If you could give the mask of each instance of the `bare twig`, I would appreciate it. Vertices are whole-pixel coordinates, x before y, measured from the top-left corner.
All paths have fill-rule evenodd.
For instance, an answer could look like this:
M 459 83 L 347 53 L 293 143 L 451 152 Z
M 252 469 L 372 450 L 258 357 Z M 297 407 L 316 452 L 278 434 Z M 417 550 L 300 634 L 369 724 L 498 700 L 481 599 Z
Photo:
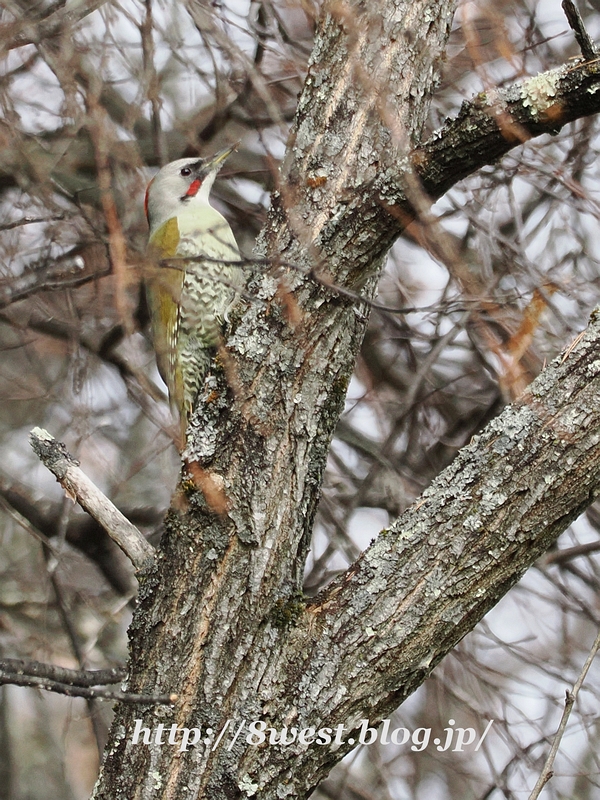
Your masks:
M 63 258 L 58 262 L 54 261 L 44 267 L 25 272 L 8 280 L 0 282 L 0 308 L 4 308 L 20 300 L 41 292 L 63 291 L 69 288 L 75 288 L 110 274 L 111 270 L 110 263 L 105 266 L 86 268 L 86 263 L 78 264 L 76 255 L 70 262 Z
M 0 667 L 0 685 L 7 684 L 38 688 L 72 697 L 79 697 L 90 699 L 114 700 L 137 705 L 172 705 L 177 699 L 177 695 L 173 693 L 168 695 L 148 695 L 132 693 L 98 687 L 89 687 L 75 686 L 44 678 L 19 674 L 6 671 Z
M 145 0 L 145 17 L 140 27 L 144 69 L 144 79 L 147 84 L 146 94 L 151 103 L 152 109 L 152 129 L 155 153 L 161 167 L 165 165 L 169 159 L 167 144 L 161 124 L 160 116 L 161 110 L 160 85 L 154 62 L 155 56 L 153 37 L 153 30 L 154 26 L 152 8 L 152 0 Z
M 25 216 L 20 219 L 6 223 L 0 224 L 0 232 L 6 231 L 32 224 L 45 223 L 64 220 L 66 218 L 66 214 L 57 214 L 50 217 L 33 217 Z
M 600 551 L 600 541 L 595 541 L 567 548 L 559 549 L 549 553 L 543 557 L 542 561 L 544 565 L 561 564 L 576 558 Z
M 129 598 L 136 593 L 129 567 L 117 554 L 114 543 L 97 522 L 90 517 L 77 517 L 69 519 L 66 531 L 66 541 L 73 547 L 81 552 L 94 563 L 117 593 Z M 13 481 L 5 482 L 0 475 L 0 506 L 27 532 L 44 545 L 45 550 L 58 560 L 62 554 L 54 545 L 53 541 L 59 534 L 57 509 L 53 507 L 43 515 L 38 507 L 26 497 L 25 489 Z M 133 509 L 127 512 L 128 518 L 136 523 L 156 525 L 160 517 L 160 511 L 152 518 L 152 509 Z M 139 518 L 140 511 L 146 515 Z
M 2 40 L 2 49 L 9 50 L 29 44 L 38 44 L 49 38 L 61 33 L 64 29 L 77 23 L 104 4 L 105 0 L 73 0 L 73 2 L 66 3 L 48 16 L 33 20 L 26 18 L 0 26 L 0 36 Z
M 100 191 L 100 204 L 104 215 L 108 238 L 108 250 L 115 281 L 115 301 L 120 320 L 129 334 L 133 333 L 134 327 L 128 289 L 132 275 L 128 268 L 128 256 L 126 242 L 116 204 L 110 160 L 111 145 L 114 141 L 114 131 L 110 125 L 109 115 L 100 103 L 102 84 L 94 79 L 87 94 L 86 101 L 90 120 L 88 128 L 95 155 L 98 187 Z
M 81 670 L 85 670 L 85 661 L 79 637 L 68 602 L 55 570 L 50 567 L 53 560 L 56 565 L 56 560 L 50 558 L 50 553 L 44 546 L 43 553 L 46 562 L 48 577 L 51 583 L 56 599 L 58 613 L 75 657 Z M 101 759 L 107 737 L 108 730 L 101 716 L 97 714 L 96 702 L 94 698 L 87 696 L 86 701 L 89 713 L 89 721 L 95 738 L 99 759 Z M 36 680 L 43 679 L 43 676 L 30 676 Z M 55 679 L 51 679 L 53 683 L 58 681 Z M 70 684 L 70 680 L 64 683 Z
M 89 687 L 120 683 L 127 677 L 127 671 L 125 667 L 117 667 L 100 670 L 74 670 L 36 661 L 9 659 L 0 659 L 0 673 L 26 677 L 34 677 L 51 680 L 51 681 L 79 687 Z
M 70 497 L 78 502 L 104 529 L 130 559 L 138 570 L 149 564 L 154 556 L 154 549 L 135 526 L 131 524 L 106 496 L 98 489 L 78 466 L 78 462 L 69 454 L 64 444 L 58 441 L 44 429 L 34 428 L 30 434 L 30 443 L 36 454 L 44 464 L 56 477 Z
M 575 4 L 570 0 L 562 0 L 562 7 L 570 26 L 574 32 L 577 42 L 586 61 L 591 61 L 598 57 L 599 52 L 590 36 L 585 28 L 583 20 Z
M 559 726 L 553 740 L 552 745 L 539 778 L 534 788 L 529 797 L 529 800 L 536 800 L 539 796 L 546 783 L 553 777 L 553 765 L 571 713 L 577 697 L 593 661 L 600 647 L 600 632 L 599 632 L 581 671 L 581 672 L 572 690 L 567 690 L 566 695 L 565 705 Z

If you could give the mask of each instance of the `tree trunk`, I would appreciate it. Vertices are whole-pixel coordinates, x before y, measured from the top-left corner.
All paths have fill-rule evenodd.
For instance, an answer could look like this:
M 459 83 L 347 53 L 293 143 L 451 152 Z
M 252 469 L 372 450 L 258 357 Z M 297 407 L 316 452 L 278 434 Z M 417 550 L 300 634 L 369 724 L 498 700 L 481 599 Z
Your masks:
M 409 216 L 426 204 L 407 155 L 418 145 L 456 2 L 327 2 L 260 251 L 269 267 L 253 277 L 249 287 L 256 300 L 238 312 L 220 371 L 213 375 L 192 421 L 193 439 L 188 451 L 191 479 L 183 482 L 173 503 L 155 566 L 141 577 L 139 602 L 131 628 L 130 691 L 179 695 L 174 708 L 146 711 L 119 705 L 95 798 L 259 798 L 305 797 L 352 745 L 348 741 L 363 719 L 377 723 L 415 689 L 442 657 L 508 589 L 598 492 L 600 448 L 599 325 L 595 325 L 564 362 L 553 365 L 531 386 L 518 407 L 510 407 L 464 450 L 411 510 L 381 536 L 345 574 L 307 606 L 301 596 L 302 575 L 328 449 L 368 317 L 368 304 L 349 297 L 352 292 L 371 298 L 386 253 Z M 346 726 L 340 746 L 256 744 L 247 725 L 257 721 L 279 730 Z M 133 743 L 136 718 L 152 733 L 152 744 Z M 201 730 L 196 746 L 181 750 L 182 728 Z M 225 507 L 218 510 L 211 496 L 225 498 Z

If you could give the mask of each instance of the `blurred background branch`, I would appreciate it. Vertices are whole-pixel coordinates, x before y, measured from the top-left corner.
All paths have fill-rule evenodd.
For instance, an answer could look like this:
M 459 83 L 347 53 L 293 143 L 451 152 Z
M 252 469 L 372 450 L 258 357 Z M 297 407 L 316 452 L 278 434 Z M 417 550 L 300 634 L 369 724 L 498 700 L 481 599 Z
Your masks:
M 215 187 L 215 196 L 247 256 L 262 225 L 306 72 L 320 6 L 316 0 L 232 3 L 3 1 L 0 19 L 0 307 L 1 476 L 0 653 L 77 669 L 104 668 L 124 663 L 134 581 L 130 567 L 95 522 L 62 501 L 61 490 L 27 450 L 27 433 L 35 423 L 55 431 L 106 495 L 156 543 L 179 469 L 169 411 L 148 339 L 147 311 L 140 287 L 147 230 L 142 208 L 144 190 L 156 167 L 176 157 L 211 153 L 230 142 L 242 140 Z M 351 562 L 389 520 L 405 509 L 465 444 L 583 328 L 600 292 L 599 139 L 594 116 L 570 123 L 557 134 L 526 143 L 457 184 L 434 205 L 435 228 L 419 218 L 411 224 L 389 257 L 376 302 L 390 309 L 411 308 L 410 314 L 374 309 L 332 448 L 306 576 L 306 589 L 313 595 Z M 557 546 L 444 662 L 397 716 L 406 727 L 476 724 L 492 715 L 499 733 L 481 757 L 371 747 L 350 755 L 317 791 L 314 798 L 443 797 L 511 796 L 537 774 L 546 737 L 557 727 L 565 680 L 572 682 L 598 623 L 600 517 L 594 506 L 559 539 Z M 427 128 L 434 148 L 437 131 L 479 92 L 499 92 L 580 56 L 559 2 L 486 1 L 460 5 Z M 94 780 L 110 708 L 39 696 L 35 689 L 0 689 L 0 780 L 10 798 L 86 798 Z M 600 681 L 592 668 L 557 761 L 548 796 L 592 797 L 599 784 L 597 706 Z M 115 256 L 102 193 L 109 189 L 123 238 L 120 281 L 115 279 Z M 597 4 L 580 2 L 578 7 L 592 40 L 600 36 Z M 494 105 L 475 104 L 478 124 Z

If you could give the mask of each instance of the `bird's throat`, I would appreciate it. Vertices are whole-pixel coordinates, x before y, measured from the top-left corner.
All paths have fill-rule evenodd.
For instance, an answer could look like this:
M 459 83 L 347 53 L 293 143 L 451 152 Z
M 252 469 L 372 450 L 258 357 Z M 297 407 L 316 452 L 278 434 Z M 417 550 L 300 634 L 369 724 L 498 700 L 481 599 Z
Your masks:
M 200 189 L 202 185 L 202 181 L 199 179 L 195 179 L 190 185 L 188 189 L 182 199 L 186 198 L 195 197 Z

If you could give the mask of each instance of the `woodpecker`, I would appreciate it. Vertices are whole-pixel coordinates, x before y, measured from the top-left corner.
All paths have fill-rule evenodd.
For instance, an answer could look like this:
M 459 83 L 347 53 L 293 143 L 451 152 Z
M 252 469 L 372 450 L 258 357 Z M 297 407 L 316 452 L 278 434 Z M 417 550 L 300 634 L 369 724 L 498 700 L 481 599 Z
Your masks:
M 235 148 L 229 147 L 206 159 L 188 158 L 176 160 L 163 167 L 151 181 L 146 191 L 145 208 L 150 230 L 148 248 L 150 266 L 145 279 L 152 333 L 159 371 L 168 388 L 171 405 L 179 415 L 184 443 L 187 423 L 217 345 L 221 340 L 223 325 L 243 283 L 243 269 L 229 263 L 240 259 L 239 250 L 228 222 L 209 202 L 209 195 L 216 176 L 223 163 Z

